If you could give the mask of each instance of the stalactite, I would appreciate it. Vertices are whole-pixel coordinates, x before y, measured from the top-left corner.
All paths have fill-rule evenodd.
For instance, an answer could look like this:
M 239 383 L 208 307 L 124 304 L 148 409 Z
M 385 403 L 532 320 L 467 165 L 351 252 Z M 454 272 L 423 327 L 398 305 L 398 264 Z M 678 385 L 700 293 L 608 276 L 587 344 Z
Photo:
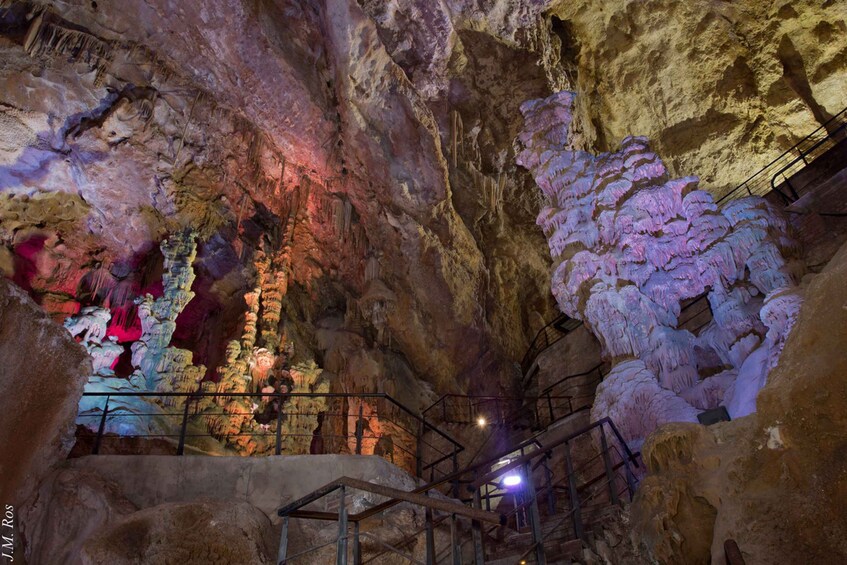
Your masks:
M 282 411 L 286 416 L 286 433 L 282 442 L 282 453 L 288 455 L 309 454 L 313 434 L 318 426 L 319 415 L 328 409 L 327 397 L 289 397 L 283 404 Z M 292 383 L 290 393 L 309 393 L 326 394 L 330 392 L 329 381 L 322 376 L 322 370 L 312 361 L 304 363 L 298 363 L 291 368 L 290 373 Z
M 88 33 L 62 26 L 58 17 L 47 11 L 42 11 L 31 23 L 24 41 L 24 49 L 32 57 L 43 57 L 49 55 L 59 55 L 66 56 L 73 60 L 83 60 L 91 69 L 96 71 L 95 85 L 101 84 L 106 71 L 111 63 L 112 53 L 112 46 Z

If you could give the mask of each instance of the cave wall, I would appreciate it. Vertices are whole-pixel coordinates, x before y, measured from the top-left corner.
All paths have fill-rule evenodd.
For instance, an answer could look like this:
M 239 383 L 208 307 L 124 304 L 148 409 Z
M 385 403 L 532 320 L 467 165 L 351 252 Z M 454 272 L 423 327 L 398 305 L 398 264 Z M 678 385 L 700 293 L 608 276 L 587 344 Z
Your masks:
M 85 381 L 91 370 L 91 361 L 82 346 L 78 345 L 62 327 L 54 323 L 20 288 L 6 280 L 0 278 L 0 431 L 0 498 L 8 504 L 19 506 L 24 503 L 54 466 L 66 457 L 73 444 L 73 424 Z
M 672 171 L 699 171 L 705 188 L 722 192 L 843 105 L 844 39 L 838 14 L 844 2 L 714 3 L 499 0 L 479 5 L 459 0 L 305 2 L 301 0 L 198 2 L 190 11 L 174 0 L 109 4 L 78 0 L 4 1 L 0 21 L 2 96 L 0 266 L 60 321 L 85 306 L 107 306 L 113 313 L 111 332 L 125 348 L 140 334 L 133 299 L 161 292 L 161 239 L 190 225 L 199 231 L 194 298 L 177 322 L 173 346 L 188 349 L 214 380 L 228 341 L 241 334 L 245 294 L 254 287 L 256 253 L 263 242 L 272 253 L 288 246 L 291 286 L 282 311 L 281 332 L 296 337 L 296 361 L 339 355 L 321 347 L 313 327 L 318 321 L 343 319 L 344 331 L 362 338 L 372 365 L 399 356 L 414 380 L 405 391 L 423 405 L 435 391 L 507 392 L 517 380 L 516 364 L 537 329 L 555 315 L 547 283 L 549 264 L 542 235 L 531 222 L 541 206 L 530 175 L 515 165 L 512 143 L 520 128 L 519 103 L 566 87 L 584 93 L 574 112 L 574 144 L 585 149 L 604 150 L 629 133 L 651 136 Z M 384 370 L 338 375 L 338 383 L 384 387 L 394 376 Z M 389 308 L 360 308 L 374 274 L 392 295 Z
M 660 429 L 644 446 L 643 457 L 651 474 L 642 482 L 632 507 L 633 541 L 648 550 L 653 557 L 663 563 L 724 562 L 723 542 L 734 538 L 746 562 L 752 565 L 778 562 L 807 563 L 819 560 L 838 562 L 847 559 L 843 510 L 847 489 L 844 452 L 847 435 L 844 401 L 847 396 L 847 287 L 843 284 L 847 271 L 847 249 L 844 245 L 824 270 L 810 279 L 804 289 L 805 301 L 778 363 L 758 397 L 757 414 L 708 427 L 689 424 L 673 424 Z
M 697 170 L 705 188 L 718 197 L 743 181 L 847 105 L 847 95 L 843 86 L 847 77 L 847 1 L 785 0 L 700 1 L 566 0 L 552 3 L 551 11 L 559 20 L 555 29 L 572 61 L 570 71 L 577 92 L 585 96 L 581 109 L 585 122 L 584 135 L 601 150 L 608 150 L 627 134 L 648 136 L 674 176 Z
M 395 297 L 380 329 L 368 313 L 345 322 L 379 356 L 389 350 L 401 355 L 417 379 L 443 390 L 509 388 L 535 319 L 551 317 L 553 304 L 544 282 L 543 239 L 526 219 L 534 215 L 534 198 L 523 193 L 527 176 L 510 164 L 511 140 L 517 127 L 511 112 L 524 97 L 550 92 L 552 72 L 534 63 L 552 53 L 538 5 L 510 14 L 506 3 L 471 15 L 438 7 L 446 27 L 422 28 L 417 46 L 435 39 L 446 47 L 422 75 L 408 65 L 386 30 L 396 24 L 374 3 L 328 3 L 292 2 L 210 2 L 185 11 L 175 2 L 130 2 L 120 9 L 88 2 L 5 2 L 3 9 L 3 214 L 4 270 L 60 321 L 85 306 L 106 306 L 114 316 L 109 332 L 126 348 L 141 333 L 133 302 L 148 292 L 158 298 L 163 270 L 159 241 L 188 226 L 198 230 L 195 297 L 177 322 L 173 345 L 189 349 L 214 379 L 228 340 L 239 335 L 244 301 L 256 275 L 253 259 L 263 239 L 271 252 L 290 245 L 292 295 L 281 324 L 298 339 L 300 361 L 327 355 L 314 338 L 313 321 L 358 311 L 375 263 L 381 281 Z M 455 165 L 450 165 L 451 122 L 463 111 L 467 134 L 458 136 Z M 489 48 L 519 72 L 503 83 Z M 423 9 L 427 3 L 411 3 L 407 10 Z M 387 338 L 375 344 L 370 330 Z M 392 376 L 370 383 L 376 389 Z M 367 376 L 347 375 L 350 382 Z

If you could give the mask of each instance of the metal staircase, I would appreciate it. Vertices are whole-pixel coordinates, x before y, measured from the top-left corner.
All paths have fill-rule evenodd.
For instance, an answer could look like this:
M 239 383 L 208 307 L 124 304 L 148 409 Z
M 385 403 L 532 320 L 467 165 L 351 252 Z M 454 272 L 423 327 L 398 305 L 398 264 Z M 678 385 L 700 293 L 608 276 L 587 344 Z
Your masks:
M 349 478 L 341 478 L 278 510 L 283 522 L 278 563 L 327 563 L 334 557 L 336 564 L 379 562 L 391 555 L 395 562 L 431 564 L 555 563 L 590 543 L 594 529 L 620 501 L 633 495 L 642 466 L 638 455 L 631 452 L 610 419 L 604 419 L 571 433 L 543 442 L 533 437 L 481 462 L 475 463 L 408 492 Z M 288 534 L 293 519 L 336 522 L 338 534 L 330 542 L 290 552 Z M 422 523 L 401 535 L 385 525 L 395 523 L 401 509 L 412 510 Z M 349 497 L 352 490 L 376 496 L 369 508 L 352 514 Z M 327 501 L 330 496 L 337 497 L 337 504 Z
M 829 120 L 728 193 L 718 199 L 718 203 L 748 196 L 764 196 L 772 192 L 778 195 L 786 206 L 799 198 L 799 190 L 791 181 L 792 177 L 847 138 L 847 107 Z

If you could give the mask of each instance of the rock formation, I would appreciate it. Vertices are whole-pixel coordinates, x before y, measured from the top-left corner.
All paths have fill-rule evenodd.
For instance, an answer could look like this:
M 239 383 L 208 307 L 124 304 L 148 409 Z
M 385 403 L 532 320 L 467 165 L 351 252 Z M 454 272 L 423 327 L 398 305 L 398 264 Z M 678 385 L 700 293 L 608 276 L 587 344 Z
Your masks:
M 65 458 L 73 445 L 73 425 L 86 377 L 91 374 L 91 363 L 83 347 L 77 344 L 63 328 L 52 321 L 19 287 L 0 278 L 0 396 L 0 497 L 8 503 L 20 507 L 35 491 L 40 481 L 51 471 L 53 466 Z
M 804 288 L 805 299 L 779 359 L 757 399 L 757 411 L 748 417 L 708 427 L 678 423 L 663 427 L 644 444 L 643 456 L 651 474 L 642 482 L 632 507 L 632 541 L 646 549 L 654 560 L 664 563 L 723 562 L 723 544 L 726 539 L 735 539 L 747 563 L 810 563 L 818 561 L 839 562 L 847 560 L 847 546 L 843 533 L 843 508 L 847 466 L 843 457 L 847 427 L 844 404 L 847 393 L 847 357 L 844 353 L 847 323 L 847 248 L 843 247 L 829 265 Z
M 320 426 L 319 417 L 327 411 L 328 403 L 326 397 L 302 397 L 292 396 L 285 400 L 282 407 L 285 435 L 282 440 L 281 453 L 290 455 L 309 454 L 314 434 Z M 321 376 L 322 370 L 313 362 L 294 365 L 290 371 L 291 383 L 289 393 L 312 393 L 325 394 L 330 391 L 330 383 L 326 378 Z
M 93 374 L 97 376 L 109 376 L 113 374 L 112 368 L 117 359 L 123 352 L 123 348 L 116 343 L 117 339 L 115 336 L 106 336 L 108 325 L 111 319 L 111 311 L 98 307 L 85 307 L 76 315 L 68 317 L 64 323 L 65 328 L 70 332 L 73 337 L 78 337 L 92 358 Z
M 634 132 L 648 137 L 674 177 L 696 172 L 704 188 L 717 196 L 729 191 L 847 105 L 847 95 L 843 88 L 846 70 L 843 2 L 746 0 L 716 3 L 702 0 L 637 3 L 624 0 L 570 0 L 549 3 L 553 30 L 561 41 L 562 55 L 575 91 L 585 95 L 576 104 L 581 136 L 597 151 L 610 151 L 614 142 Z
M 547 203 L 537 219 L 548 238 L 551 257 L 557 262 L 552 281 L 552 290 L 564 314 L 585 321 L 601 342 L 605 356 L 616 364 L 599 388 L 592 413 L 595 418 L 611 416 L 629 441 L 638 443 L 660 424 L 672 421 L 696 421 L 697 412 L 724 404 L 732 408 L 731 417 L 743 416 L 755 408 L 755 395 L 775 363 L 800 304 L 789 263 L 783 258 L 796 247 L 788 237 L 786 222 L 765 200 L 751 197 L 732 201 L 719 209 L 709 194 L 697 188 L 697 178 L 670 179 L 662 162 L 650 149 L 645 138 L 627 137 L 618 152 L 595 156 L 569 146 L 574 94 L 565 90 L 546 99 L 529 101 L 521 107 L 526 121 L 517 162 L 531 170 Z M 707 293 L 714 319 L 696 336 L 677 327 L 682 302 Z
M 101 416 L 106 406 L 106 393 L 195 392 L 205 375 L 205 367 L 192 365 L 192 352 L 170 346 L 176 326 L 176 319 L 195 294 L 190 289 L 195 277 L 192 265 L 196 252 L 195 235 L 187 231 L 175 234 L 160 245 L 164 256 L 163 295 L 156 299 L 149 294 L 138 300 L 138 316 L 141 322 L 141 336 L 131 344 L 133 371 L 128 377 L 118 376 L 110 369 L 123 350 L 112 335 L 103 343 L 111 316 L 107 309 L 86 306 L 79 314 L 66 319 L 65 326 L 74 336 L 80 335 L 92 359 L 95 370 L 86 383 L 85 391 L 102 395 L 82 397 L 78 422 L 96 431 L 99 427 Z M 108 403 L 109 414 L 104 431 L 124 435 L 171 432 L 179 425 L 175 420 L 163 416 L 166 408 L 183 405 L 184 400 L 175 397 L 111 396 Z
M 188 350 L 172 347 L 171 342 L 176 326 L 176 319 L 194 296 L 191 286 L 195 278 L 192 264 L 196 256 L 195 234 L 185 231 L 174 234 L 160 245 L 164 258 L 163 295 L 155 299 L 149 294 L 138 300 L 138 313 L 141 323 L 142 335 L 132 346 L 132 362 L 137 374 L 145 379 L 148 390 L 159 392 L 193 392 L 204 375 L 205 367 L 192 367 L 192 353 Z M 172 400 L 163 400 L 164 405 L 173 405 Z

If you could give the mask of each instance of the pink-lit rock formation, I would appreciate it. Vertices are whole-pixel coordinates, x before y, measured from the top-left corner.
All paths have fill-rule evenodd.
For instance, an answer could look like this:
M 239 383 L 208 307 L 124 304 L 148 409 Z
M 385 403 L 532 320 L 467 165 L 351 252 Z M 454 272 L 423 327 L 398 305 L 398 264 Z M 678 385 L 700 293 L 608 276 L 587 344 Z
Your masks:
M 725 403 L 734 417 L 755 410 L 755 395 L 775 362 L 800 304 L 789 265 L 783 257 L 796 247 L 788 237 L 786 223 L 766 201 L 758 198 L 737 199 L 718 209 L 709 193 L 697 189 L 698 178 L 671 179 L 659 157 L 651 151 L 645 138 L 627 137 L 618 152 L 593 155 L 569 146 L 574 94 L 564 90 L 546 99 L 528 101 L 520 108 L 526 120 L 518 162 L 532 172 L 546 202 L 537 219 L 548 238 L 550 254 L 557 263 L 551 286 L 562 312 L 586 322 L 615 366 L 598 389 L 592 413 L 595 417 L 612 416 L 629 441 L 637 443 L 660 424 L 673 421 L 696 421 L 697 412 Z M 696 335 L 677 328 L 681 303 L 707 292 L 714 319 Z
M 127 377 L 116 376 L 112 368 L 124 347 L 117 344 L 115 336 L 106 337 L 111 314 L 106 308 L 88 307 L 65 321 L 65 326 L 73 336 L 79 336 L 92 359 L 94 369 L 85 386 L 85 392 L 100 393 L 195 392 L 205 375 L 205 367 L 192 365 L 192 351 L 171 346 L 177 318 L 194 296 L 191 287 L 195 277 L 192 264 L 196 255 L 195 234 L 182 230 L 161 243 L 161 249 L 164 256 L 163 295 L 155 299 L 149 293 L 138 300 L 138 316 L 141 322 L 141 336 L 131 344 L 133 372 Z M 176 424 L 174 420 L 161 416 L 163 408 L 181 406 L 184 400 L 176 397 L 157 397 L 115 396 L 109 398 L 109 416 L 104 431 L 120 434 L 131 434 L 141 432 L 172 432 Z M 86 396 L 80 402 L 80 412 L 78 423 L 96 431 L 106 403 L 105 396 Z
M 765 387 L 758 393 L 757 412 L 745 418 L 707 427 L 681 423 L 664 426 L 647 440 L 642 452 L 650 474 L 642 481 L 631 508 L 630 538 L 648 552 L 650 560 L 662 563 L 725 562 L 724 540 L 734 539 L 747 563 L 840 563 L 847 560 L 847 542 L 844 535 L 844 508 L 847 462 L 843 456 L 847 434 L 847 356 L 844 351 L 847 340 L 847 248 L 843 246 L 821 273 L 804 279 L 804 300 L 792 331 Z

